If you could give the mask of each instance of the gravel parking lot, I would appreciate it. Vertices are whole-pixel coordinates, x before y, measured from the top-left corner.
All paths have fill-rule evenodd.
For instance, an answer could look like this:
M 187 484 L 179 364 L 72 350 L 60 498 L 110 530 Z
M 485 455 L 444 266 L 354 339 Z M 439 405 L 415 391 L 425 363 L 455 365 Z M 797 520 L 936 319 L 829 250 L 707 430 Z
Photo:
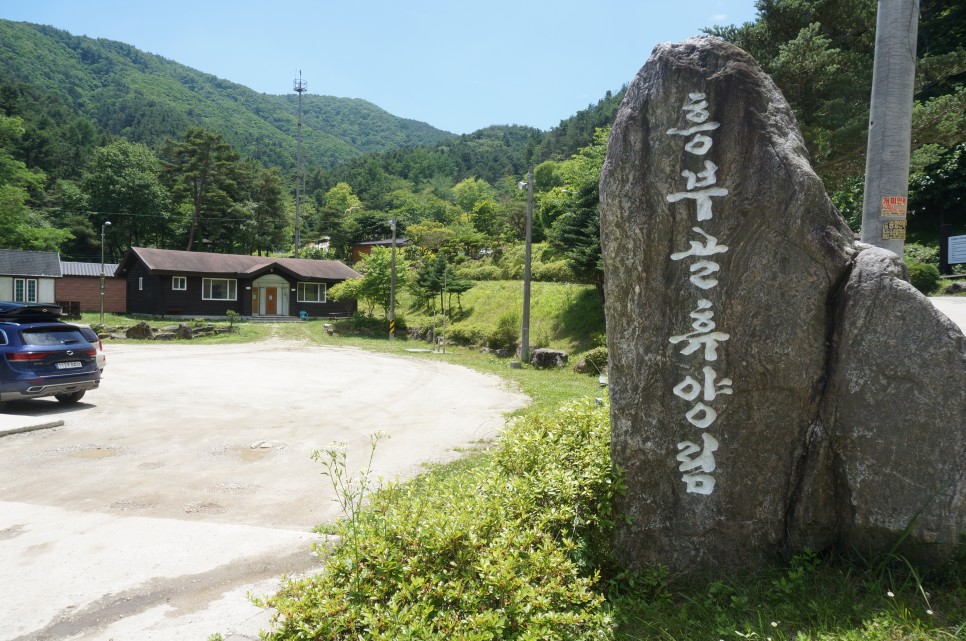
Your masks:
M 217 631 L 229 639 L 254 639 L 269 616 L 246 601 L 246 590 L 262 595 L 275 588 L 277 575 L 303 573 L 318 565 L 309 548 L 318 538 L 310 529 L 340 516 L 320 464 L 310 460 L 310 452 L 336 440 L 348 443 L 350 471 L 361 468 L 369 454 L 370 435 L 381 429 L 391 437 L 379 443 L 374 460 L 375 473 L 387 478 L 410 476 L 425 462 L 455 458 L 461 448 L 496 435 L 505 414 L 527 402 L 498 379 L 432 359 L 380 355 L 349 349 L 310 347 L 271 341 L 250 345 L 202 346 L 162 344 L 110 344 L 102 388 L 91 392 L 74 408 L 47 399 L 7 405 L 5 419 L 63 420 L 64 426 L 6 436 L 0 439 L 0 599 L 5 611 L 0 620 L 0 639 L 135 639 L 144 640 L 203 639 Z

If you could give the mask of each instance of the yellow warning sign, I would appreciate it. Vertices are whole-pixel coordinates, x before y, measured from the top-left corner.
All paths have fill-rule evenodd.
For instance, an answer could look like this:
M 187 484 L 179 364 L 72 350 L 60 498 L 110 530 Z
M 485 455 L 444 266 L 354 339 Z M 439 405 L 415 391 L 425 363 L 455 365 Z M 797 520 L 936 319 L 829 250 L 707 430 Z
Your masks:
M 884 221 L 882 228 L 882 240 L 906 240 L 906 230 L 907 220 L 896 220 L 894 221 Z
M 880 216 L 906 216 L 907 212 L 907 197 L 897 196 L 885 196 L 881 200 Z

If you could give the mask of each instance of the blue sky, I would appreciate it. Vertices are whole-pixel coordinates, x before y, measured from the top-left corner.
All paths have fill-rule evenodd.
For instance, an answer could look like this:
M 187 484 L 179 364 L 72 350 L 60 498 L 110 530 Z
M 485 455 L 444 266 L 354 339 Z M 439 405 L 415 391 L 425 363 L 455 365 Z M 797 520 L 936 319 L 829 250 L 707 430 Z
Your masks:
M 754 0 L 597 0 L 593 1 L 557 0 L 462 2 L 458 0 L 378 0 L 339 2 L 324 0 L 172 0 L 144 2 L 133 0 L 4 0 L 0 5 L 0 18 L 51 25 L 78 35 L 117 40 L 270 95 L 289 93 L 300 71 L 310 93 L 365 99 L 397 116 L 416 119 L 453 133 L 468 133 L 489 125 L 520 124 L 546 130 L 632 80 L 657 43 L 683 40 L 714 24 L 741 24 L 755 19 Z

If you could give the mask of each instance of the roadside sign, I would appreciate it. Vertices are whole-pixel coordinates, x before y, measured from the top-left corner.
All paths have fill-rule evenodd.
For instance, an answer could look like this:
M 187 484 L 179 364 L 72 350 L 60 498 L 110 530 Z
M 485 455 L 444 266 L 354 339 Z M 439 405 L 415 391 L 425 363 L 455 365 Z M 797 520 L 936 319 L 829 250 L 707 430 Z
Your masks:
M 948 264 L 955 264 L 966 263 L 966 235 L 962 235 L 958 236 L 953 236 L 948 238 Z

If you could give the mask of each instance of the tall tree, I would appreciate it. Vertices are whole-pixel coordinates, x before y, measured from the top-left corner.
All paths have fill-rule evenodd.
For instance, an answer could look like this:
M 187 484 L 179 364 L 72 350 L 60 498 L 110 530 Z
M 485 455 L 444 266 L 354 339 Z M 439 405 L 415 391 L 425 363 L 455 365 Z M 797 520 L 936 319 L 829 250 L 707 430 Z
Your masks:
M 573 201 L 567 212 L 558 216 L 547 234 L 551 247 L 562 255 L 579 279 L 595 284 L 599 299 L 603 301 L 603 268 L 600 241 L 599 202 L 599 182 L 604 159 L 609 130 L 601 128 L 597 132 L 594 144 L 582 149 L 569 160 L 562 163 L 561 172 L 567 192 L 573 192 Z
M 816 170 L 830 189 L 843 188 L 851 179 L 864 173 L 875 36 L 876 0 L 757 0 L 758 18 L 741 26 L 715 27 L 707 31 L 729 40 L 752 54 L 765 71 L 771 74 L 797 116 Z M 934 0 L 923 3 L 918 48 L 916 104 L 913 115 L 913 150 L 935 144 L 947 149 L 966 140 L 966 92 L 962 89 L 966 70 L 966 21 L 961 3 Z M 939 158 L 934 149 L 928 159 L 913 160 L 913 167 L 921 167 Z
M 12 152 L 23 134 L 23 127 L 21 118 L 0 115 L 0 247 L 11 249 L 22 249 L 52 251 L 58 250 L 60 245 L 71 237 L 70 231 L 53 227 L 44 214 L 31 206 L 34 195 L 39 194 L 45 183 L 44 172 L 29 170 L 25 164 L 13 157 Z
M 363 275 L 362 281 L 357 291 L 358 300 L 369 301 L 371 310 L 374 304 L 378 304 L 383 310 L 384 317 L 388 317 L 388 312 L 390 305 L 392 262 L 391 250 L 387 248 L 374 247 L 370 253 L 362 258 L 357 267 Z M 397 294 L 405 284 L 407 275 L 409 271 L 409 262 L 397 251 L 396 261 L 397 283 Z
M 92 220 L 87 196 L 76 182 L 64 179 L 55 180 L 53 187 L 46 190 L 44 201 L 44 207 L 55 226 L 69 230 L 73 237 L 60 245 L 61 259 L 82 262 L 94 262 L 100 258 L 101 241 L 99 233 Z M 115 262 L 116 255 L 108 251 L 105 256 L 111 262 Z
M 239 154 L 219 135 L 194 127 L 187 130 L 181 140 L 169 140 L 165 146 L 164 155 L 171 182 L 171 191 L 175 200 L 187 204 L 191 213 L 185 248 L 191 252 L 200 232 L 216 243 L 221 243 L 226 232 L 225 224 L 230 225 L 238 194 Z
M 478 202 L 486 200 L 493 200 L 495 197 L 495 189 L 488 183 L 475 177 L 470 177 L 456 184 L 453 188 L 453 193 L 456 203 L 464 213 L 471 213 Z
M 119 140 L 94 151 L 87 165 L 81 183 L 91 215 L 90 220 L 96 227 L 109 219 L 112 223 L 110 236 L 115 247 L 125 247 L 149 245 L 163 246 L 171 234 L 170 217 L 170 196 L 162 181 L 162 163 L 150 149 L 142 144 Z
M 328 237 L 330 249 L 337 257 L 347 257 L 352 240 L 349 236 L 349 217 L 352 212 L 363 208 L 362 202 L 348 183 L 340 182 L 324 193 L 317 191 L 315 197 L 317 208 L 316 215 L 309 218 L 309 232 L 316 236 L 315 241 Z
M 280 171 L 276 168 L 267 170 L 252 162 L 247 162 L 242 167 L 242 186 L 243 198 L 238 209 L 244 220 L 238 240 L 241 251 L 246 254 L 256 253 L 260 255 L 279 250 L 286 246 L 290 241 L 291 222 L 286 210 L 284 181 Z

